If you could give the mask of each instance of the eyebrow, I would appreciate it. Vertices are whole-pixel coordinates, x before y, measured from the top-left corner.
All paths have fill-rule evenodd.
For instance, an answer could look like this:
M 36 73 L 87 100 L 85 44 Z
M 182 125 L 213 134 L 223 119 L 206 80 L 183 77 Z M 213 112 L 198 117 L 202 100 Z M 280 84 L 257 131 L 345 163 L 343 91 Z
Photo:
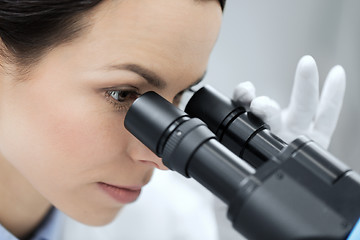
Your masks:
M 139 65 L 130 63 L 128 63 L 124 64 L 112 65 L 107 68 L 109 70 L 126 70 L 131 71 L 137 74 L 145 79 L 149 84 L 154 86 L 160 89 L 164 89 L 167 85 L 165 80 L 164 80 L 158 75 L 154 72 Z
M 131 63 L 124 63 L 126 64 L 122 64 L 112 65 L 107 68 L 109 70 L 126 70 L 131 71 L 137 74 L 142 77 L 151 85 L 160 89 L 164 89 L 167 85 L 166 81 L 163 79 L 157 74 L 149 69 L 146 68 L 140 65 Z M 188 87 L 189 88 L 190 88 L 196 85 L 201 82 L 204 78 L 206 73 L 206 70 L 203 75 Z

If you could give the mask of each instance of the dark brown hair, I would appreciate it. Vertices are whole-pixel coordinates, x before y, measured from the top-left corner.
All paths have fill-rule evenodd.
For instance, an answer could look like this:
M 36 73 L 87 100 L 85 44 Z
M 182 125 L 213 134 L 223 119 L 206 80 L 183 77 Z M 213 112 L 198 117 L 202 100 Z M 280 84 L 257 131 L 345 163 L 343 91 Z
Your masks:
M 6 57 L 10 60 L 26 65 L 38 58 L 48 49 L 55 46 L 66 42 L 76 37 L 78 32 L 85 26 L 79 22 L 79 15 L 91 9 L 103 0 L 82 0 L 78 1 L 68 0 L 47 1 L 41 0 L 23 0 L 19 1 L 9 0 L 0 0 L 0 37 L 2 42 L 0 46 L 0 54 Z
M 86 13 L 103 1 L 101 0 L 32 0 L 0 0 L 0 56 L 6 57 L 7 60 L 13 62 L 26 66 L 35 62 L 49 49 L 75 38 L 86 26 L 80 15 Z M 226 0 L 219 0 L 223 9 Z

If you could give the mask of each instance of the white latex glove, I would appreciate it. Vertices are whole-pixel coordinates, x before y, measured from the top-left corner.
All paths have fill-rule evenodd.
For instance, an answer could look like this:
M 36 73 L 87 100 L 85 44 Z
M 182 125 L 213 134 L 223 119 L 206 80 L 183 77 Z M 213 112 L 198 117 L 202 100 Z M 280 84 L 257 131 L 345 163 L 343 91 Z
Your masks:
M 312 139 L 325 148 L 329 146 L 332 135 L 335 129 L 342 105 L 345 90 L 346 80 L 344 69 L 340 66 L 336 66 L 331 69 L 327 77 L 319 100 L 319 80 L 318 71 L 315 60 L 310 56 L 305 56 L 300 59 L 297 67 L 294 84 L 289 105 L 286 109 L 281 110 L 279 105 L 273 100 L 265 96 L 256 97 L 255 88 L 252 83 L 248 82 L 240 83 L 236 88 L 234 92 L 233 98 L 236 103 L 243 106 L 249 107 L 250 111 L 259 117 L 271 127 L 271 131 L 288 143 L 295 139 L 300 135 L 305 135 Z

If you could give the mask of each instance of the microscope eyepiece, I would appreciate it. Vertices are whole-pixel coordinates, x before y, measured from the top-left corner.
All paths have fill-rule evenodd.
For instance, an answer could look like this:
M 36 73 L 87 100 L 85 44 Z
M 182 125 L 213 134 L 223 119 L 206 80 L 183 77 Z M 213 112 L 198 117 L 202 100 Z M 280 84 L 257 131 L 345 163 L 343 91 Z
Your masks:
M 184 112 L 177 108 L 157 94 L 153 92 L 148 92 L 137 99 L 130 108 L 125 118 L 125 127 L 136 137 L 162 159 L 164 164 L 169 168 L 180 173 L 186 177 L 191 177 L 195 179 L 206 187 L 221 199 L 226 202 L 230 202 L 235 190 L 238 188 L 239 181 L 254 173 L 254 169 L 217 141 L 214 133 L 210 131 L 204 122 L 197 118 L 191 118 Z
M 147 92 L 135 101 L 125 117 L 125 126 L 127 129 L 131 129 L 131 133 L 147 146 L 151 150 L 160 157 L 162 157 L 163 151 L 163 147 L 169 134 L 182 122 L 189 118 L 187 114 L 161 98 L 154 92 Z
M 306 137 L 300 137 L 288 145 L 271 133 L 267 125 L 253 115 L 236 106 L 228 99 L 209 87 L 205 87 L 195 93 L 186 108 L 187 113 L 183 112 L 154 92 L 148 92 L 137 99 L 130 108 L 125 118 L 125 127 L 156 154 L 161 158 L 167 167 L 187 177 L 192 177 L 222 200 L 228 207 L 228 217 L 235 229 L 250 239 L 345 239 L 353 229 L 360 216 L 360 177 L 343 163 Z
M 205 86 L 193 94 L 186 107 L 185 110 L 191 117 L 201 118 L 216 135 L 221 143 L 231 150 L 238 156 L 244 159 L 255 168 L 259 167 L 270 158 L 280 152 L 286 145 L 281 139 L 271 133 L 268 125 L 250 112 L 246 112 L 245 108 L 235 105 L 231 99 L 223 95 L 210 86 Z

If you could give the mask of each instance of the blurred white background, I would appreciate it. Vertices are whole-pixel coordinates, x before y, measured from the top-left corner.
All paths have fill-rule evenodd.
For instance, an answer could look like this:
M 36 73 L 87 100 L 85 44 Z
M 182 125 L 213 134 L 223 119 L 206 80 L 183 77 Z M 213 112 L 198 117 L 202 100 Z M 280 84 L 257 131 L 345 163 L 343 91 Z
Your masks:
M 284 109 L 288 104 L 298 60 L 304 55 L 312 55 L 318 64 L 321 87 L 329 70 L 335 65 L 340 64 L 345 68 L 347 79 L 347 85 L 344 103 L 340 118 L 329 151 L 360 173 L 360 146 L 359 141 L 360 123 L 360 80 L 360 50 L 360 0 L 303 0 L 299 1 L 278 0 L 274 1 L 258 0 L 228 0 L 225 11 L 221 35 L 211 58 L 206 78 L 203 84 L 209 84 L 231 97 L 233 89 L 240 81 L 251 81 L 255 84 L 258 96 L 266 95 L 276 100 Z M 218 203 L 220 219 L 220 239 L 228 240 L 233 239 L 242 239 L 237 233 L 233 232 L 223 213 L 225 207 Z
M 278 101 L 282 108 L 287 106 L 291 91 L 297 62 L 304 55 L 312 55 L 318 64 L 321 86 L 329 70 L 335 65 L 340 64 L 345 68 L 347 79 L 347 85 L 344 103 L 340 118 L 329 151 L 355 169 L 360 172 L 360 146 L 359 142 L 360 124 L 360 80 L 360 25 L 360 0 L 303 0 L 299 1 L 278 0 L 274 1 L 248 0 L 228 0 L 224 15 L 224 20 L 220 37 L 211 57 L 207 75 L 204 83 L 210 84 L 231 97 L 233 89 L 240 81 L 251 81 L 256 85 L 257 95 L 266 95 Z

